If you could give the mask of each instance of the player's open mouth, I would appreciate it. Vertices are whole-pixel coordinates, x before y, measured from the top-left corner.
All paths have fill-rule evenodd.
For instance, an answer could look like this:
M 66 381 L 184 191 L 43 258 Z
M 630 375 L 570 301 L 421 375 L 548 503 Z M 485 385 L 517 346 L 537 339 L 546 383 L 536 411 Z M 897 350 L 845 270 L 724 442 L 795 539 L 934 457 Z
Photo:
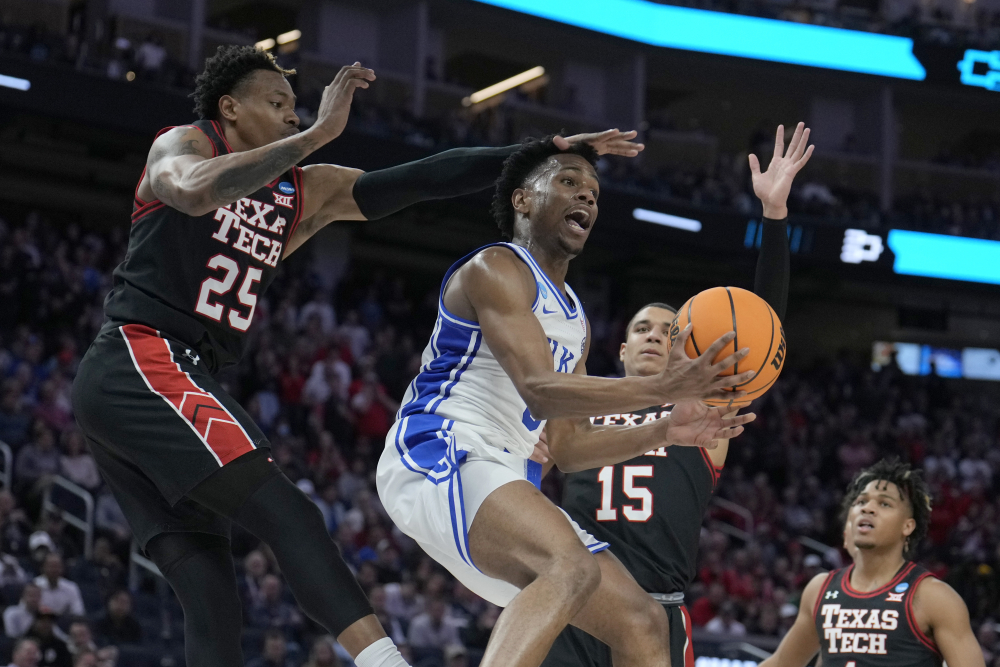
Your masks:
M 584 233 L 589 227 L 591 223 L 591 219 L 592 215 L 589 209 L 585 207 L 575 207 L 566 214 L 565 220 L 573 230 L 579 233 Z
M 651 348 L 640 351 L 640 356 L 651 356 L 662 357 L 662 354 L 658 350 Z
M 874 529 L 873 522 L 869 519 L 860 519 L 857 523 L 857 528 L 858 532 L 867 533 Z

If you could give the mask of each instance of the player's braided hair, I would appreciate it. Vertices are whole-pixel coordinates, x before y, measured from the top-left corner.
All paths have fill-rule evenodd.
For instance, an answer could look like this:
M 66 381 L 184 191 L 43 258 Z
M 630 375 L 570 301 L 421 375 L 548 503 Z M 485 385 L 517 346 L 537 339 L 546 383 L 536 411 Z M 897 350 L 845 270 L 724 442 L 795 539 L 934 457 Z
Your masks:
M 562 153 L 577 154 L 596 166 L 598 154 L 591 145 L 581 142 L 575 143 L 566 151 L 560 150 L 553 142 L 554 134 L 540 139 L 526 138 L 519 149 L 506 158 L 501 175 L 496 182 L 496 190 L 492 201 L 491 212 L 503 236 L 509 239 L 513 238 L 515 219 L 515 213 L 512 202 L 512 195 L 516 189 L 523 187 L 538 167 L 545 163 L 552 156 Z
M 931 498 L 929 488 L 920 471 L 911 469 L 910 465 L 900 461 L 897 456 L 891 459 L 883 459 L 858 473 L 849 485 L 842 504 L 842 518 L 844 523 L 852 505 L 868 484 L 874 481 L 884 481 L 894 483 L 910 506 L 916 526 L 914 530 L 905 542 L 903 556 L 910 559 L 927 533 L 931 511 Z
M 219 99 L 223 96 L 232 94 L 235 89 L 257 70 L 268 70 L 277 72 L 286 77 L 295 73 L 295 70 L 287 70 L 279 66 L 272 54 L 252 46 L 223 45 L 218 47 L 216 54 L 206 60 L 204 71 L 195 78 L 196 88 L 190 96 L 195 100 L 194 112 L 202 119 L 217 120 Z

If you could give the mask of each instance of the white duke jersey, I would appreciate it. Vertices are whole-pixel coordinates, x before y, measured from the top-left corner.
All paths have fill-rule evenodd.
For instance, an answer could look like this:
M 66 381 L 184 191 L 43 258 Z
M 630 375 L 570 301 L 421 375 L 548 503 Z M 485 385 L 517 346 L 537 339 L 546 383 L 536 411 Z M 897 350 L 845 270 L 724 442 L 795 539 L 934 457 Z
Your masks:
M 503 452 L 527 459 L 531 455 L 545 422 L 532 417 L 526 405 L 485 341 L 478 323 L 463 319 L 448 312 L 443 303 L 444 290 L 454 272 L 487 247 L 502 245 L 512 250 L 531 270 L 537 286 L 532 310 L 548 339 L 555 372 L 574 372 L 586 346 L 587 324 L 582 305 L 572 289 L 566 284 L 569 301 L 544 273 L 526 249 L 509 243 L 499 243 L 479 249 L 456 262 L 445 275 L 439 297 L 438 317 L 430 340 L 423 353 L 421 370 L 409 386 L 386 445 L 393 448 L 409 469 L 427 474 L 442 473 L 465 457 L 464 452 L 474 449 L 483 453 Z

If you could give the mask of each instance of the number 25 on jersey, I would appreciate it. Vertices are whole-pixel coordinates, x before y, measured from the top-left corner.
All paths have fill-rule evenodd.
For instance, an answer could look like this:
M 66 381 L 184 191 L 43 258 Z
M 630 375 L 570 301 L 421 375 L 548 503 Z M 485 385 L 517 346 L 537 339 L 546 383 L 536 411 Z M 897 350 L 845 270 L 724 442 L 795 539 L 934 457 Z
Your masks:
M 208 269 L 224 271 L 222 278 L 206 278 L 202 283 L 195 311 L 220 323 L 227 308 L 213 299 L 213 295 L 223 296 L 232 290 L 240 273 L 239 264 L 233 259 L 221 254 L 212 257 L 207 264 Z M 237 293 L 237 298 L 242 305 L 246 306 L 249 310 L 245 316 L 233 307 L 228 309 L 228 322 L 231 327 L 242 332 L 246 332 L 252 321 L 258 297 L 253 291 L 254 283 L 259 283 L 262 276 L 262 270 L 251 266 L 246 268 L 246 273 Z
M 649 465 L 642 466 L 632 465 L 622 466 L 622 488 L 625 495 L 630 499 L 640 501 L 639 507 L 629 504 L 623 504 L 621 508 L 624 518 L 631 522 L 646 522 L 653 514 L 653 494 L 648 488 L 636 485 L 635 478 L 653 477 L 653 466 Z M 615 473 L 615 466 L 606 466 L 601 469 L 598 475 L 598 480 L 601 485 L 601 504 L 596 513 L 596 520 L 601 521 L 618 521 L 618 510 L 613 507 L 613 488 Z

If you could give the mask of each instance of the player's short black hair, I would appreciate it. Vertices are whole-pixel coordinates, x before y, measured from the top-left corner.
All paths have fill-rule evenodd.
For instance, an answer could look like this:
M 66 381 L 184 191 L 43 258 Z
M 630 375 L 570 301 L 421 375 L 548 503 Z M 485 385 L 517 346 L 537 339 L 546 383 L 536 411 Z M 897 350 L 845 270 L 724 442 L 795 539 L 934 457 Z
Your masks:
M 909 464 L 901 462 L 898 457 L 883 459 L 858 473 L 849 485 L 842 504 L 842 523 L 846 522 L 848 514 L 852 505 L 868 484 L 874 481 L 884 481 L 894 483 L 910 507 L 916 526 L 906 542 L 903 554 L 905 558 L 911 558 L 927 533 L 932 508 L 929 488 L 920 471 L 912 469 Z
M 626 337 L 631 330 L 636 318 L 641 311 L 647 308 L 653 307 L 666 310 L 676 314 L 677 309 L 663 302 L 652 302 L 646 304 L 635 311 L 626 328 Z
M 277 72 L 283 76 L 294 74 L 296 70 L 286 70 L 279 65 L 272 54 L 252 46 L 220 45 L 213 56 L 206 59 L 204 70 L 195 78 L 196 88 L 190 96 L 195 100 L 194 112 L 202 119 L 217 120 L 218 114 L 218 101 L 222 96 L 232 94 L 234 90 L 257 70 L 265 70 Z
M 491 212 L 503 236 L 509 239 L 513 239 L 515 213 L 511 199 L 514 191 L 519 188 L 523 187 L 538 167 L 547 161 L 551 156 L 563 153 L 580 155 L 596 168 L 598 153 L 591 145 L 581 142 L 575 143 L 566 151 L 560 150 L 553 142 L 554 134 L 540 139 L 528 138 L 523 141 L 521 147 L 506 158 L 501 175 L 496 182 L 496 189 L 491 206 Z

